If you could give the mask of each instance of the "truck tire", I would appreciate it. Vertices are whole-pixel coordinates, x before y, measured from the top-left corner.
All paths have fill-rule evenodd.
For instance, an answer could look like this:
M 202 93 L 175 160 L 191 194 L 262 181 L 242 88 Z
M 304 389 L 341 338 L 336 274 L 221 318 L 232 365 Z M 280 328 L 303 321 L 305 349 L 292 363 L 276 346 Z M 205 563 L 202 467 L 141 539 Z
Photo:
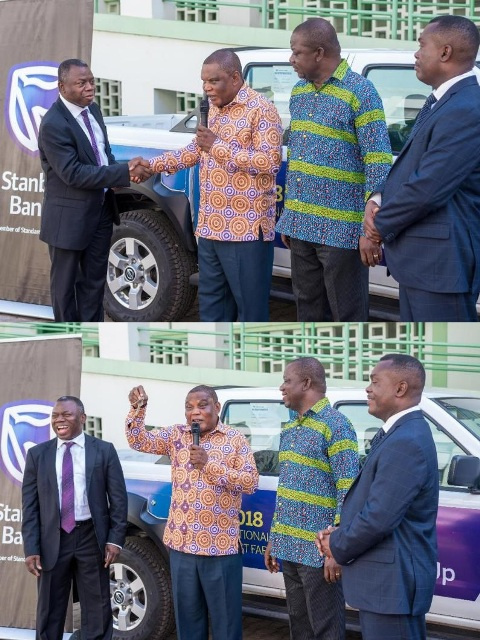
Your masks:
M 196 288 L 190 285 L 189 278 L 197 270 L 196 257 L 182 245 L 166 215 L 148 210 L 136 210 L 121 213 L 121 225 L 114 227 L 109 258 L 104 304 L 106 313 L 115 321 L 170 321 L 181 320 L 193 305 L 196 295 Z
M 151 540 L 135 537 L 128 537 L 117 562 L 110 567 L 110 583 L 111 603 L 114 623 L 113 638 L 117 640 L 165 640 L 173 631 L 175 623 L 169 570 L 165 561 Z

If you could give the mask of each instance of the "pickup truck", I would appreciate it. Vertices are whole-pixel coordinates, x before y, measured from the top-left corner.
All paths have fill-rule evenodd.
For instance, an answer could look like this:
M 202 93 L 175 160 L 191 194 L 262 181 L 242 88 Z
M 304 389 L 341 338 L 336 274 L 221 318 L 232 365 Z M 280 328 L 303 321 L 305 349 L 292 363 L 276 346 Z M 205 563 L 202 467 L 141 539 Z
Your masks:
M 114 229 L 108 269 L 105 306 L 110 317 L 120 321 L 179 321 L 191 307 L 196 294 L 195 285 L 197 277 L 195 229 L 199 199 L 199 179 L 198 166 L 172 175 L 156 175 L 142 185 L 133 185 L 116 193 L 123 223 Z M 383 102 L 393 153 L 398 154 L 430 89 L 415 77 L 413 52 L 407 51 L 351 49 L 342 52 L 353 70 L 369 78 L 377 88 Z M 193 111 L 182 119 L 179 115 L 138 116 L 106 118 L 109 136 L 117 161 L 125 161 L 136 155 L 151 158 L 166 150 L 178 149 L 189 143 L 195 134 L 199 111 Z M 288 62 L 291 52 L 287 49 L 252 49 L 238 51 L 248 84 L 274 101 L 282 117 L 284 128 L 288 134 L 290 91 L 299 78 Z M 387 320 L 398 320 L 398 285 L 381 265 L 370 270 L 370 306 L 373 317 Z M 275 242 L 272 295 L 292 299 L 290 277 L 290 255 L 278 236 Z M 277 216 L 282 212 L 284 194 L 286 150 L 284 146 L 284 161 L 277 179 Z
M 471 393 L 426 391 L 422 397 L 421 408 L 431 428 L 437 451 L 440 498 L 437 526 L 439 547 L 435 593 L 427 620 L 430 638 L 472 638 L 480 635 L 480 564 L 478 560 L 478 541 L 480 537 L 480 395 Z M 117 563 L 111 569 L 111 601 L 114 618 L 114 635 L 117 640 L 165 640 L 174 628 L 173 607 L 168 566 L 168 553 L 162 541 L 171 495 L 171 470 L 168 457 L 126 450 L 119 452 L 126 481 L 129 501 L 129 519 L 127 541 Z M 279 469 L 278 449 L 281 426 L 290 419 L 289 410 L 283 405 L 279 390 L 271 388 L 225 388 L 217 391 L 222 406 L 221 420 L 243 432 L 250 442 L 260 475 L 259 489 L 255 494 L 244 496 L 240 518 L 244 568 L 243 577 L 244 611 L 251 614 L 287 618 L 283 574 L 270 574 L 264 567 L 263 554 L 268 541 L 270 526 L 274 510 Z M 364 389 L 333 387 L 326 392 L 331 404 L 349 418 L 356 429 L 361 457 L 381 422 L 369 414 Z M 347 627 L 358 630 L 358 618 L 355 611 L 347 608 Z

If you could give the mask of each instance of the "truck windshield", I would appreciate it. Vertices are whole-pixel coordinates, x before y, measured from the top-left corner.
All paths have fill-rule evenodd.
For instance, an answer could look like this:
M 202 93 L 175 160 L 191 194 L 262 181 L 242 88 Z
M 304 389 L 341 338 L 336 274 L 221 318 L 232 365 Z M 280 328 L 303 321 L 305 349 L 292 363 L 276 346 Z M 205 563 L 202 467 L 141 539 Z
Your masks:
M 445 410 L 469 430 L 476 438 L 480 440 L 480 397 L 471 397 L 459 398 L 455 397 L 453 398 L 435 398 L 435 402 L 442 406 Z

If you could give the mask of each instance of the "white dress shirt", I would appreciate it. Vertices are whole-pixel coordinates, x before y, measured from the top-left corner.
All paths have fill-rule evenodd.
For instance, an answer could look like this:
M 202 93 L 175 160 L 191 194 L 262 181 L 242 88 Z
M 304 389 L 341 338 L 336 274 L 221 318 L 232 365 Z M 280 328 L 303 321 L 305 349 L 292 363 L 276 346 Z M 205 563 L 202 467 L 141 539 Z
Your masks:
M 386 434 L 389 430 L 395 423 L 399 418 L 411 412 L 420 410 L 420 407 L 418 405 L 399 412 L 393 415 L 389 418 L 387 420 L 382 427 Z
M 105 139 L 101 127 L 88 109 L 89 120 L 95 136 L 100 157 L 103 166 L 109 166 L 108 158 L 105 149 Z M 91 143 L 91 138 L 82 116 L 81 113 L 86 107 L 81 107 L 67 101 L 60 94 L 60 98 L 65 106 L 76 120 L 77 122 L 84 132 L 90 145 Z
M 62 495 L 62 469 L 63 457 L 66 450 L 65 442 L 74 442 L 75 444 L 71 447 L 71 451 L 73 463 L 74 477 L 75 520 L 79 521 L 91 518 L 91 513 L 89 508 L 86 490 L 85 455 L 85 435 L 83 432 L 71 441 L 65 441 L 57 438 L 56 469 L 57 480 L 59 495 L 59 503 L 61 507 Z

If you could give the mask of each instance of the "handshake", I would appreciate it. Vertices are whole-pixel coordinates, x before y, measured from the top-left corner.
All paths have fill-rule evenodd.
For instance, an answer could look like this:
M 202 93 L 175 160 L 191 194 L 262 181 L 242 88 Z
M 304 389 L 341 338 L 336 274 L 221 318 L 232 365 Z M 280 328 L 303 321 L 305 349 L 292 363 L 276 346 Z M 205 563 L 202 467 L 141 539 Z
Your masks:
M 135 183 L 138 184 L 150 178 L 153 173 L 148 160 L 146 160 L 140 157 L 136 157 L 128 162 L 128 167 L 130 175 L 130 180 Z

